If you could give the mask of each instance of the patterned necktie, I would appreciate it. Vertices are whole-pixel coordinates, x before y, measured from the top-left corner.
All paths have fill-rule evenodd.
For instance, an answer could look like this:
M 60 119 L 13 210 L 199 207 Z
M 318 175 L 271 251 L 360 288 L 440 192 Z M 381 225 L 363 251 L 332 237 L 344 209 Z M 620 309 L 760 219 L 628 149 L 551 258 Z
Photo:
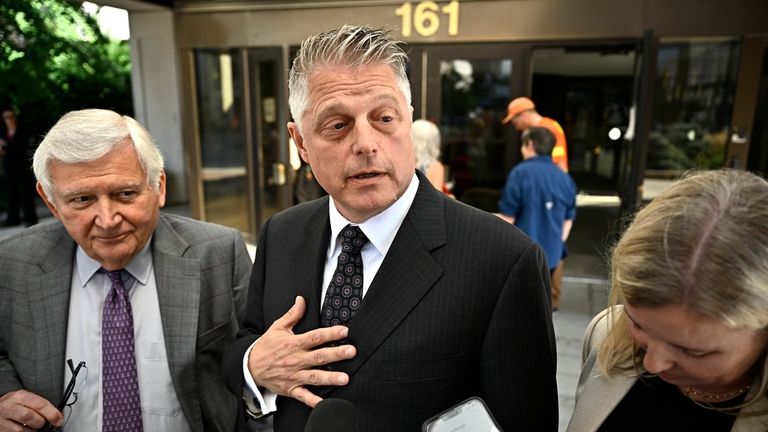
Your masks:
M 142 423 L 138 381 L 134 350 L 134 338 L 133 321 L 131 305 L 121 277 L 121 270 L 108 272 L 112 285 L 104 303 L 102 329 L 103 395 L 103 432 L 142 432 Z
M 347 225 L 339 235 L 342 242 L 342 250 L 338 258 L 338 263 L 326 293 L 321 314 L 321 323 L 324 328 L 335 325 L 346 325 L 354 317 L 362 302 L 363 280 L 363 264 L 361 250 L 368 241 L 368 239 L 358 226 Z

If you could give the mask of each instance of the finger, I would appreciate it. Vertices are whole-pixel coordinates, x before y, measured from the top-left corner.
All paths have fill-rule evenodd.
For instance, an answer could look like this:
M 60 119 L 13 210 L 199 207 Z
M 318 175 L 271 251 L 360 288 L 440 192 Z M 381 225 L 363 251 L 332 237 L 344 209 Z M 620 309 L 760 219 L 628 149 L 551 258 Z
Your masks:
M 273 326 L 281 327 L 287 329 L 292 329 L 303 317 L 306 311 L 306 303 L 302 296 L 297 296 L 293 305 L 282 317 L 274 321 Z
M 303 387 L 296 387 L 290 391 L 289 396 L 303 403 L 312 408 L 313 408 L 323 399 Z
M 37 429 L 43 426 L 46 421 L 50 422 L 55 425 L 60 425 L 63 421 L 63 416 L 50 402 L 40 396 L 25 390 L 20 390 L 8 393 L 0 397 L 0 418 L 5 419 L 17 425 L 6 423 L 4 427 L 10 427 L 10 430 L 19 430 L 19 425 L 27 425 L 26 427 Z
M 45 423 L 48 422 L 57 427 L 63 425 L 64 418 L 62 413 L 46 399 L 36 394 L 29 392 L 25 392 L 21 402 L 28 408 L 27 412 L 28 416 L 24 416 L 20 419 L 22 424 L 26 424 L 33 429 L 38 429 L 44 426 Z
M 339 325 L 325 328 L 320 328 L 304 333 L 301 342 L 302 348 L 309 349 L 324 345 L 331 342 L 344 340 L 348 335 L 348 327 Z
M 303 371 L 297 374 L 297 379 L 306 384 L 304 385 L 321 386 L 343 386 L 349 384 L 349 376 L 343 372 L 327 371 L 319 369 L 309 370 Z
M 344 345 L 336 347 L 327 347 L 316 349 L 308 353 L 310 357 L 309 357 L 307 366 L 312 367 L 320 366 L 336 362 L 353 358 L 356 354 L 356 348 L 351 345 Z
M 14 421 L 3 418 L 0 418 L 0 432 L 24 432 L 32 430 L 28 427 L 23 426 L 22 424 L 17 423 Z

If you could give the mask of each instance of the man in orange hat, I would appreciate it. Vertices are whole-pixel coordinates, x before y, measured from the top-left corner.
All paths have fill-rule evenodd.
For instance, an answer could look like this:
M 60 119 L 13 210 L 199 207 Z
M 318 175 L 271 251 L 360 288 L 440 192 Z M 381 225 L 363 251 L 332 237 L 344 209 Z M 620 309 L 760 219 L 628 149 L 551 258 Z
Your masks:
M 555 147 L 552 153 L 553 162 L 559 166 L 563 171 L 568 172 L 568 168 L 567 147 L 565 134 L 559 123 L 553 119 L 541 116 L 536 110 L 533 101 L 526 97 L 519 97 L 514 99 L 509 103 L 506 117 L 501 121 L 504 124 L 512 123 L 516 130 L 522 132 L 532 127 L 544 127 L 548 129 L 555 135 L 556 141 Z
M 542 116 L 536 111 L 535 106 L 532 100 L 526 97 L 519 97 L 514 99 L 509 103 L 506 117 L 501 121 L 504 124 L 512 123 L 516 130 L 523 132 L 533 127 L 543 127 L 549 130 L 554 135 L 556 142 L 551 154 L 552 161 L 567 173 L 568 169 L 567 147 L 565 134 L 563 129 L 558 122 L 553 119 Z M 552 302 L 553 310 L 557 310 L 559 307 L 562 284 L 562 279 L 564 268 L 564 263 L 563 259 L 567 256 L 567 250 L 564 246 L 562 258 L 551 272 L 552 294 Z

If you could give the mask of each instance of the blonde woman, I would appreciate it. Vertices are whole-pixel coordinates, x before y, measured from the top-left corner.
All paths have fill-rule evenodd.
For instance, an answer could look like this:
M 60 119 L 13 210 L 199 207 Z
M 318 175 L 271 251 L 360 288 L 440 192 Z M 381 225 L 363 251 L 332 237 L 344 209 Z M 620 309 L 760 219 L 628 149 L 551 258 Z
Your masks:
M 677 182 L 640 212 L 613 251 L 611 306 L 592 321 L 586 333 L 583 355 L 584 363 L 577 391 L 575 409 L 567 431 L 689 430 L 694 431 L 768 431 L 766 356 L 768 317 L 768 182 L 745 171 L 721 170 L 694 174 Z

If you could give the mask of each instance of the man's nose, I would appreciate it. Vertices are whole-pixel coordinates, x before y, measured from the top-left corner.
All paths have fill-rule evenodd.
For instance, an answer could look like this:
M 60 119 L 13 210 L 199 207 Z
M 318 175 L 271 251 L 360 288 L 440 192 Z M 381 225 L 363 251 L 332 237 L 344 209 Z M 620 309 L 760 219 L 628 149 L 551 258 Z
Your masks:
M 381 132 L 379 131 L 372 125 L 366 121 L 364 122 L 357 122 L 354 136 L 353 149 L 356 154 L 369 155 L 378 151 L 379 143 L 382 138 Z
M 117 210 L 117 206 L 110 199 L 100 199 L 97 204 L 96 224 L 103 228 L 111 228 L 119 224 L 123 220 L 120 214 Z

